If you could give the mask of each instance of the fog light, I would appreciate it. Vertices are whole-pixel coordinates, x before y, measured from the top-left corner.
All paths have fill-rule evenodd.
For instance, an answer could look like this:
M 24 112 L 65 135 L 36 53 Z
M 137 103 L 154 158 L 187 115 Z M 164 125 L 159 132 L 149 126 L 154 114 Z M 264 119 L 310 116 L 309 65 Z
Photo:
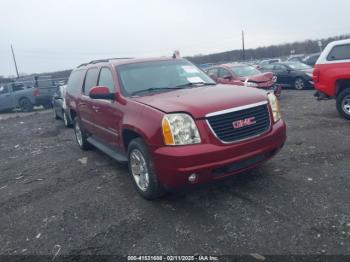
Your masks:
M 197 174 L 194 173 L 192 174 L 188 177 L 188 181 L 191 183 L 195 183 L 197 179 Z

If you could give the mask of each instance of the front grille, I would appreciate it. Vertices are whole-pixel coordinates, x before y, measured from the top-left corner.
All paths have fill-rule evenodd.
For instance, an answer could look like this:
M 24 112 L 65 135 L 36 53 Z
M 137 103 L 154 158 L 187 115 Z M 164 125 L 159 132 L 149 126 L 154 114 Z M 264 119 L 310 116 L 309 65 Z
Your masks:
M 244 109 L 237 111 L 211 116 L 207 118 L 209 124 L 215 134 L 219 139 L 225 143 L 229 143 L 246 139 L 257 136 L 264 133 L 268 131 L 270 127 L 270 116 L 267 104 L 266 104 Z M 243 121 L 249 119 L 256 123 L 251 123 L 248 125 L 243 124 L 243 126 L 234 128 L 234 123 L 238 121 L 245 123 L 247 123 Z

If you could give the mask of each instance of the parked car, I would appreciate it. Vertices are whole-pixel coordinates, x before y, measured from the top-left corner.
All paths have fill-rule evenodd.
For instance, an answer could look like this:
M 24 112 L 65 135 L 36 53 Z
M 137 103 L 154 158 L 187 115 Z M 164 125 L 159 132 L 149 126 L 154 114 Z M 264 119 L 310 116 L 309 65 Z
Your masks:
M 67 109 L 65 97 L 67 85 L 63 85 L 61 86 L 60 86 L 56 93 L 53 95 L 53 99 L 52 101 L 54 117 L 56 120 L 61 119 L 63 120 L 64 124 L 66 127 L 70 127 L 72 124 L 72 122 L 70 118 L 67 113 Z
M 281 59 L 277 58 L 278 59 L 266 59 L 259 62 L 256 68 L 259 69 L 262 67 L 270 64 L 282 62 Z
M 52 104 L 50 99 L 48 103 L 46 97 L 43 93 L 41 88 L 36 88 L 32 86 L 28 86 L 21 83 L 7 83 L 9 84 L 0 85 L 0 110 L 12 110 L 16 108 L 20 108 L 24 112 L 29 112 L 33 110 L 34 106 L 38 106 L 43 105 L 47 106 L 47 103 Z
M 302 62 L 305 57 L 305 55 L 303 54 L 294 54 L 296 55 L 292 55 L 287 58 L 287 61 L 290 62 Z
M 298 90 L 302 90 L 308 88 L 313 88 L 314 85 L 312 77 L 312 68 L 309 66 L 302 63 L 296 62 L 283 62 L 279 63 L 276 63 L 263 66 L 260 70 L 264 72 L 273 72 L 277 77 L 277 83 L 285 87 L 292 87 Z
M 313 72 L 313 77 L 317 91 L 315 95 L 320 99 L 318 100 L 334 98 L 336 99 L 336 106 L 339 114 L 345 118 L 350 120 L 350 39 L 345 40 L 335 41 L 328 44 L 318 59 Z
M 281 118 L 278 101 L 275 94 L 252 88 L 240 87 L 233 88 L 228 85 L 218 85 L 202 71 L 184 58 L 154 58 L 152 59 L 109 59 L 94 61 L 80 66 L 71 73 L 68 84 L 66 97 L 71 117 L 74 121 L 75 134 L 78 145 L 84 150 L 93 145 L 118 161 L 128 163 L 129 170 L 137 190 L 144 198 L 151 199 L 161 196 L 167 189 L 174 188 L 216 180 L 256 167 L 275 155 L 284 144 L 286 137 L 286 124 Z
M 320 53 L 313 53 L 315 54 L 311 54 L 305 57 L 302 61 L 302 63 L 306 64 L 312 67 L 314 67 L 315 64 L 320 55 Z
M 254 87 L 267 90 L 272 90 L 278 98 L 280 96 L 282 88 L 278 85 L 276 85 L 277 77 L 273 73 L 269 72 L 263 73 L 258 70 L 252 66 L 244 64 L 236 63 L 231 64 L 225 64 L 212 67 L 206 70 L 206 73 L 214 80 L 218 83 L 223 84 L 237 85 L 241 86 Z

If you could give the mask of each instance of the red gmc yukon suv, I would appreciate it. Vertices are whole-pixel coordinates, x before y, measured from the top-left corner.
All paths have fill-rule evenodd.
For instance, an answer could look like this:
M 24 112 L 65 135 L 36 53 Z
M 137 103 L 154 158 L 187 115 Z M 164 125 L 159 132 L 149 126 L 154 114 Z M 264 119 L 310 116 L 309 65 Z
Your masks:
M 215 180 L 247 170 L 257 166 L 273 156 L 283 145 L 286 139 L 286 125 L 281 118 L 278 100 L 273 93 L 269 94 L 264 91 L 237 86 L 218 85 L 202 71 L 185 59 L 179 58 L 158 58 L 154 59 L 111 59 L 92 61 L 73 70 L 69 79 L 66 98 L 70 116 L 74 120 L 76 140 L 82 149 L 87 149 L 91 145 L 101 150 L 119 162 L 127 162 L 130 174 L 139 193 L 148 200 L 161 196 L 168 189 Z
M 317 96 L 319 100 L 332 98 L 336 98 L 336 104 L 339 114 L 345 118 L 350 120 L 350 39 L 342 40 L 329 43 L 320 56 L 316 63 L 313 74 L 314 83 L 317 90 L 315 96 Z

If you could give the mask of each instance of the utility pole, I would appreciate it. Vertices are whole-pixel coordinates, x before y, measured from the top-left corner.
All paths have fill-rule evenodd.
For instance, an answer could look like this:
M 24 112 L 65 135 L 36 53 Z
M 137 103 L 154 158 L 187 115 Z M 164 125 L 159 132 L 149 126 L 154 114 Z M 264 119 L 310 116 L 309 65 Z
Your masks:
M 14 51 L 11 43 L 11 49 L 13 58 L 16 71 L 17 77 L 18 79 L 19 77 L 19 75 L 16 61 Z
M 244 36 L 244 32 L 242 29 L 242 53 L 243 51 L 242 56 L 244 62 L 245 60 L 245 43 Z

